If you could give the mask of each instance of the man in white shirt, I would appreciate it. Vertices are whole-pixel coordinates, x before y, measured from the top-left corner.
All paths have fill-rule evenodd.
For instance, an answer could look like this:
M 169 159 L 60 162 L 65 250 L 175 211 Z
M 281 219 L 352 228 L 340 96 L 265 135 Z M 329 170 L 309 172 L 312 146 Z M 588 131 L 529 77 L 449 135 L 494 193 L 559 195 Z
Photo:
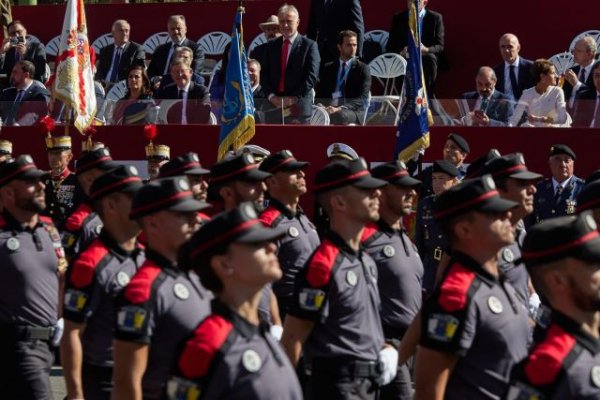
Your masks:
M 499 43 L 500 53 L 504 61 L 493 68 L 498 80 L 496 88 L 503 93 L 515 100 L 519 99 L 523 91 L 535 85 L 535 79 L 531 73 L 532 61 L 519 56 L 521 47 L 518 38 L 513 34 L 507 33 L 501 36 Z

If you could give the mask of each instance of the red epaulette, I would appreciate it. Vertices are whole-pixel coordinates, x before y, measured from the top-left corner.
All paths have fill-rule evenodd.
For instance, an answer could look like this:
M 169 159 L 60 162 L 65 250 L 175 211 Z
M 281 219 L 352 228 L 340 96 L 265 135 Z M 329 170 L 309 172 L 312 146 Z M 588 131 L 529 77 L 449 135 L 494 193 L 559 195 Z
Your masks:
M 224 344 L 233 329 L 233 325 L 229 321 L 218 315 L 211 315 L 202 321 L 196 329 L 192 338 L 187 342 L 178 364 L 180 370 L 183 376 L 188 379 L 196 379 L 201 378 L 207 374 L 215 356 Z
M 337 256 L 339 255 L 340 249 L 328 240 L 324 240 L 313 254 L 310 259 L 307 267 L 306 278 L 309 284 L 313 287 L 317 288 L 322 287 L 328 284 L 331 278 L 331 274 L 335 265 Z
M 552 325 L 549 329 L 543 341 L 536 345 L 526 361 L 524 368 L 525 374 L 532 385 L 537 386 L 542 386 L 554 382 L 560 372 L 564 362 L 576 343 L 576 339 L 557 325 Z
M 125 289 L 124 295 L 127 300 L 133 304 L 142 304 L 149 300 L 152 292 L 152 284 L 161 272 L 161 268 L 153 262 L 149 260 L 146 260 L 135 274 Z
M 147 238 L 145 232 L 142 231 L 137 237 L 137 241 L 139 245 L 140 244 L 145 247 L 146 245 L 147 247 Z
M 259 219 L 264 226 L 268 227 L 272 227 L 274 226 L 276 221 L 282 216 L 281 212 L 274 207 L 273 206 L 269 206 L 261 215 Z
M 461 310 L 467 306 L 468 300 L 468 291 L 476 276 L 475 272 L 459 264 L 454 263 L 450 268 L 442 283 L 438 300 L 439 305 L 446 311 L 451 312 Z
M 55 225 L 55 224 L 51 217 L 39 215 L 38 217 L 39 221 L 46 225 L 56 226 Z
M 99 263 L 109 252 L 105 245 L 98 239 L 96 239 L 76 258 L 71 268 L 72 269 L 70 279 L 71 283 L 77 288 L 88 286 L 92 282 L 95 269 Z
M 197 215 L 202 221 L 207 222 L 211 220 L 211 217 L 208 215 L 204 213 L 200 212 L 198 212 Z
M 361 243 L 363 243 L 370 239 L 373 235 L 379 231 L 378 227 L 375 223 L 371 222 L 364 227 L 363 232 L 361 238 Z
M 65 230 L 73 232 L 79 231 L 82 227 L 84 221 L 93 211 L 91 207 L 87 203 L 82 203 L 67 219 L 65 223 Z

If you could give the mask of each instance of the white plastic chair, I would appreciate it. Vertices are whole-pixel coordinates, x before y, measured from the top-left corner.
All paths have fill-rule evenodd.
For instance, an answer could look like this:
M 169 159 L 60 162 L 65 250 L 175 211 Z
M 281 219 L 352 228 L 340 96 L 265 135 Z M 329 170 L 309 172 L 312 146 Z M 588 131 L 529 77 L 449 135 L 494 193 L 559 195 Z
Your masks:
M 217 31 L 211 32 L 202 36 L 197 42 L 200 48 L 204 51 L 205 55 L 211 56 L 215 56 L 222 55 L 226 46 L 231 40 L 231 35 L 224 32 Z
M 387 31 L 381 30 L 373 30 L 365 33 L 364 37 L 364 41 L 373 41 L 377 42 L 381 45 L 382 51 L 385 51 L 389 37 L 389 33 Z
M 222 65 L 222 60 L 219 60 L 215 65 L 210 74 L 210 75 L 209 83 L 207 87 L 209 90 L 211 86 L 215 75 L 221 69 Z
M 256 47 L 266 42 L 267 41 L 265 36 L 264 33 L 260 33 L 262 34 L 257 35 L 252 41 L 249 47 L 248 48 L 248 54 L 250 54 L 254 49 Z
M 571 42 L 569 48 L 569 52 L 572 52 L 575 47 L 576 43 L 581 39 L 586 36 L 589 36 L 593 38 L 599 46 L 600 48 L 600 30 L 589 30 L 581 33 L 576 36 Z
M 52 56 L 55 57 L 57 56 L 59 51 L 60 41 L 61 36 L 59 35 L 60 36 L 56 36 L 53 38 L 46 44 L 45 49 L 46 55 Z
M 565 72 L 575 64 L 573 55 L 569 52 L 562 52 L 564 53 L 559 53 L 552 56 L 548 59 L 555 67 L 557 74 L 560 75 L 564 74 Z
M 126 80 L 122 80 L 113 85 L 106 95 L 105 99 L 108 101 L 113 101 L 115 102 L 123 98 L 127 90 L 127 84 Z
M 168 32 L 159 32 L 154 34 L 144 41 L 143 45 L 146 55 L 150 55 L 154 53 L 155 49 L 159 46 L 165 43 L 169 40 L 169 36 Z
M 311 115 L 310 121 L 310 125 L 318 125 L 323 126 L 330 125 L 330 119 L 329 115 L 325 109 L 325 108 L 321 106 L 313 105 Z
M 396 88 L 395 81 L 399 76 L 405 75 L 406 71 L 406 60 L 400 55 L 393 53 L 385 53 L 372 60 L 369 64 L 369 69 L 372 77 L 375 77 L 381 84 L 384 88 L 383 96 L 373 96 L 372 99 L 383 99 L 388 101 L 395 100 L 399 100 L 399 95 Z
M 93 41 L 91 46 L 95 51 L 97 55 L 99 55 L 102 48 L 103 48 L 113 43 L 113 37 L 112 33 L 108 33 L 102 35 Z

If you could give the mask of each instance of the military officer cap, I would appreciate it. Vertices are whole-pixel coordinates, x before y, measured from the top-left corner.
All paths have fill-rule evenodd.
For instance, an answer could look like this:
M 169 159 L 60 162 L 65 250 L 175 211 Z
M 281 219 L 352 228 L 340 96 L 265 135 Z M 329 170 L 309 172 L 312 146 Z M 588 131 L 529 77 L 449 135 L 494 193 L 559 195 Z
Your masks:
M 72 142 L 71 137 L 66 135 L 60 136 L 52 136 L 48 135 L 46 138 L 46 145 L 47 151 L 57 151 L 70 150 L 72 147 Z
M 264 159 L 261 164 L 259 168 L 262 171 L 267 172 L 272 174 L 281 171 L 292 171 L 302 169 L 310 165 L 310 163 L 303 161 L 299 161 L 295 158 L 290 150 L 282 150 L 272 154 Z
M 401 160 L 392 162 L 381 164 L 372 169 L 371 173 L 373 177 L 380 179 L 392 184 L 400 186 L 411 187 L 421 185 L 422 182 L 410 176 L 406 166 Z
M 485 154 L 481 156 L 471 163 L 467 168 L 465 177 L 468 179 L 478 177 L 482 175 L 482 167 L 489 161 L 501 157 L 500 153 L 496 148 L 491 149 Z
M 83 173 L 92 169 L 100 169 L 106 171 L 116 168 L 119 164 L 113 161 L 110 152 L 108 148 L 100 148 L 95 150 L 91 151 L 84 152 L 77 161 L 76 165 L 78 174 Z
M 492 160 L 486 163 L 482 169 L 481 174 L 490 174 L 494 178 L 511 178 L 521 180 L 536 180 L 544 177 L 540 174 L 532 172 L 527 169 L 523 155 L 520 153 L 512 153 Z
M 433 163 L 432 172 L 435 173 L 444 173 L 452 177 L 457 177 L 460 175 L 459 171 L 456 167 L 456 166 L 449 162 L 444 160 L 438 160 Z
M 463 152 L 468 153 L 470 152 L 470 147 L 467 141 L 461 136 L 457 134 L 453 133 L 452 133 L 448 135 L 447 139 L 448 139 L 454 142 Z
M 249 153 L 245 153 L 227 160 L 223 160 L 213 165 L 211 169 L 211 184 L 222 184 L 231 181 L 237 180 L 249 182 L 257 182 L 262 181 L 271 175 L 271 174 L 258 169 L 258 166 L 253 155 Z
M 577 198 L 577 207 L 576 212 L 580 213 L 584 211 L 589 210 L 600 208 L 600 181 L 594 181 L 590 183 L 585 185 L 579 194 Z
M 253 204 L 249 202 L 243 202 L 238 206 L 228 211 L 218 214 L 200 228 L 182 248 L 180 252 L 179 263 L 183 268 L 190 268 L 201 269 L 208 266 L 212 255 L 224 251 L 232 242 L 249 244 L 260 243 L 275 240 L 287 234 L 286 228 L 266 228 L 259 220 Z
M 576 160 L 576 155 L 574 151 L 568 146 L 563 144 L 555 144 L 550 147 L 549 157 L 550 156 L 562 154 L 570 156 L 573 160 Z
M 357 160 L 359 157 L 358 153 L 350 146 L 346 144 L 342 143 L 334 143 L 329 145 L 327 149 L 327 158 L 331 160 L 337 158 L 348 160 Z
M 542 221 L 529 229 L 525 238 L 522 249 L 522 258 L 528 268 L 543 264 L 560 260 L 567 257 L 572 257 L 580 260 L 592 262 L 600 262 L 600 234 L 596 223 L 589 210 L 575 216 L 563 216 Z
M 195 212 L 210 207 L 208 203 L 194 199 L 188 179 L 182 176 L 163 178 L 151 181 L 144 185 L 134 196 L 130 216 L 131 219 L 137 219 L 142 217 L 159 211 L 166 210 L 181 212 Z
M 585 183 L 585 185 L 591 184 L 593 182 L 600 180 L 600 169 L 594 171 L 586 178 Z
M 89 196 L 91 200 L 97 200 L 112 193 L 119 192 L 135 194 L 143 185 L 137 169 L 133 166 L 129 165 L 122 165 L 107 172 L 95 179 L 91 186 Z
M 147 159 L 164 160 L 170 160 L 170 147 L 166 145 L 158 144 L 158 145 L 150 143 L 150 144 L 146 145 L 145 150 Z
M 0 140 L 0 155 L 8 155 L 12 154 L 13 148 L 13 143 L 7 140 Z
M 383 180 L 375 178 L 370 174 L 366 161 L 362 158 L 350 161 L 342 161 L 328 164 L 316 173 L 314 189 L 315 193 L 322 193 L 345 186 L 350 185 L 363 189 L 376 189 L 384 186 L 388 183 Z
M 241 154 L 246 153 L 252 154 L 256 163 L 260 163 L 267 157 L 272 154 L 270 151 L 260 146 L 251 144 L 248 144 L 243 146 L 234 153 L 236 156 Z
M 31 156 L 27 154 L 10 160 L 0 165 L 0 187 L 4 186 L 15 179 L 21 180 L 34 179 L 39 179 L 47 175 L 49 173 L 39 170 L 36 166 Z
M 82 152 L 88 152 L 96 150 L 105 147 L 105 144 L 101 142 L 96 142 L 89 140 L 85 140 L 81 142 L 82 148 Z
M 200 160 L 197 154 L 193 152 L 189 152 L 179 156 L 169 161 L 160 168 L 159 178 L 171 177 L 181 175 L 205 175 L 210 174 L 210 170 L 203 168 L 200 163 Z
M 490 175 L 484 175 L 480 178 L 466 180 L 442 193 L 435 202 L 434 217 L 438 219 L 446 219 L 458 216 L 471 211 L 479 211 L 485 213 L 503 213 L 517 206 L 519 203 L 501 198 L 496 188 L 494 181 Z

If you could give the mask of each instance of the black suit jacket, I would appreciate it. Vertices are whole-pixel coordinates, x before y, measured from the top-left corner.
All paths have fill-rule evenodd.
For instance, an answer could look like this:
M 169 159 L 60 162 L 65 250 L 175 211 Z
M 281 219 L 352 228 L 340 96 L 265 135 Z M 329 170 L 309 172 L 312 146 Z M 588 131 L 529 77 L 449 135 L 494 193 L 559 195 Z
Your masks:
M 531 72 L 531 69 L 533 65 L 532 61 L 519 56 L 519 67 L 517 79 L 517 87 L 514 94 L 517 101 L 520 98 L 524 90 L 536 86 L 535 78 Z M 493 68 L 497 77 L 496 89 L 503 93 L 506 93 L 504 82 L 505 78 L 504 69 L 505 71 L 505 64 L 504 61 Z
M 343 30 L 351 30 L 358 34 L 358 47 L 357 54 L 360 58 L 362 54 L 362 46 L 364 38 L 364 23 L 361 5 L 359 0 L 331 0 L 326 4 L 326 0 L 311 0 L 311 5 L 306 36 L 311 39 L 316 41 L 318 45 L 323 64 L 336 59 L 339 53 L 337 47 L 339 32 Z
M 354 111 L 364 111 L 371 86 L 371 77 L 368 66 L 357 59 L 354 59 L 350 66 L 346 82 L 341 87 L 341 91 L 343 96 L 338 105 L 343 106 Z M 340 66 L 340 59 L 336 61 L 330 62 L 325 65 L 321 71 L 320 76 L 320 82 L 317 89 L 316 102 L 320 102 L 326 106 L 331 104 L 332 98 L 332 94 L 336 88 L 338 71 Z
M 40 115 L 44 114 L 47 110 L 47 105 L 50 95 L 48 91 L 42 87 L 34 83 L 33 82 L 25 92 L 19 103 L 14 103 L 18 92 L 17 88 L 13 87 L 8 88 L 2 91 L 0 95 L 0 109 L 2 113 L 2 119 L 6 125 L 12 125 L 21 116 L 20 114 L 27 112 L 35 112 Z
M 591 88 L 579 90 L 576 96 L 576 100 L 574 108 L 573 123 L 573 127 L 589 127 L 594 117 L 597 93 L 596 87 L 592 84 Z
M 35 74 L 33 78 L 42 82 L 44 82 L 44 78 L 46 65 L 46 55 L 44 46 L 41 42 L 27 40 L 25 56 L 21 59 L 32 62 L 35 67 Z M 15 64 L 16 50 L 15 48 L 11 48 L 4 54 L 0 56 L 0 73 L 5 74 L 9 77 Z
M 164 73 L 168 55 L 173 44 L 170 40 L 168 42 L 157 47 L 152 55 L 150 63 L 147 70 L 147 74 L 151 78 L 155 76 L 162 76 Z M 193 52 L 192 68 L 194 72 L 200 73 L 201 66 L 204 59 L 204 53 L 198 45 L 197 43 L 187 39 L 185 39 L 180 46 L 192 48 Z
M 192 81 L 188 90 L 188 100 L 198 100 L 205 103 L 210 103 L 210 99 L 209 90 L 205 86 L 196 84 Z M 175 83 L 171 83 L 158 91 L 153 98 L 160 99 L 178 99 L 179 89 Z
M 118 69 L 118 81 L 127 79 L 128 73 L 131 66 L 136 65 L 145 66 L 145 52 L 143 48 L 140 44 L 133 42 L 129 42 L 125 45 L 125 49 L 121 57 Z M 101 49 L 98 59 L 97 71 L 95 77 L 96 80 L 103 81 L 107 79 L 107 75 L 111 67 L 112 60 L 115 47 L 114 43 Z
M 568 103 L 570 99 L 573 94 L 573 86 L 569 82 L 565 80 L 563 86 L 563 90 L 565 97 L 565 99 Z M 589 88 L 594 88 L 593 77 L 592 73 L 589 73 L 586 77 L 586 81 L 582 85 L 578 91 L 583 91 Z M 579 74 L 581 69 L 581 65 L 577 65 L 571 68 L 570 68 L 577 76 L 579 79 Z M 591 70 L 593 69 L 593 65 Z
M 490 120 L 490 126 L 505 126 L 514 112 L 514 102 L 507 96 L 495 89 L 490 99 L 486 110 L 486 114 Z M 472 92 L 463 93 L 463 99 L 469 100 L 469 110 L 474 111 L 474 106 L 480 95 L 476 90 Z

